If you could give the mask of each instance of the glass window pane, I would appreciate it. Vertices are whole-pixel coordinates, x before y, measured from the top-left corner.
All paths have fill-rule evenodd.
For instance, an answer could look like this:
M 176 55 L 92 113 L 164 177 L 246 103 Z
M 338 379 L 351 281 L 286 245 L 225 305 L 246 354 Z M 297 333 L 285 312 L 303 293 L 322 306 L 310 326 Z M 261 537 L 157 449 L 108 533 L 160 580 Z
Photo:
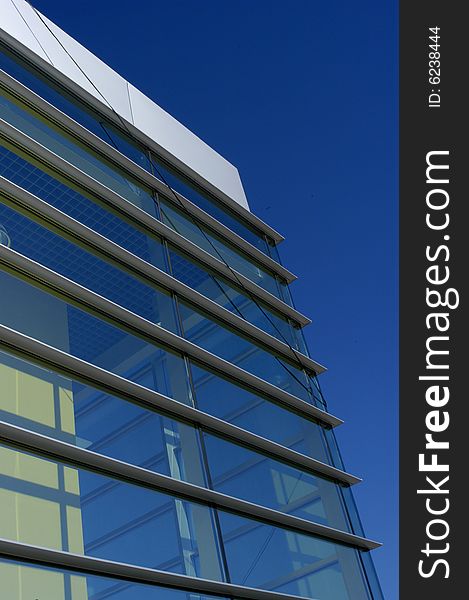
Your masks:
M 206 485 L 207 480 L 201 456 L 199 432 L 194 428 L 79 382 L 6 353 L 0 351 L 0 419 L 13 424 L 119 460 L 140 466 L 153 471 L 202 486 Z
M 243 293 L 226 280 L 195 261 L 190 257 L 169 244 L 169 251 L 171 267 L 171 273 L 174 277 L 238 316 L 246 320 L 280 340 L 291 345 L 303 352 L 304 344 L 298 335 L 299 331 L 294 329 L 287 320 L 258 301 L 254 302 L 247 293 Z
M 6 148 L 0 148 L 0 174 L 26 190 L 146 261 L 163 270 L 167 270 L 164 249 L 157 237 L 151 237 L 102 207 L 96 199 L 91 200 L 26 161 Z M 179 280 L 282 341 L 289 343 L 305 354 L 306 352 L 304 341 L 300 330 L 295 329 L 283 318 L 259 302 L 255 303 L 219 276 L 215 275 L 173 247 L 170 248 L 172 275 Z
M 178 333 L 175 315 L 175 308 L 171 295 L 160 288 L 150 286 L 99 258 L 7 206 L 0 201 L 0 222 L 8 233 L 11 248 L 18 252 L 138 315 L 173 332 Z
M 180 354 L 166 350 L 149 343 L 83 311 L 46 292 L 4 272 L 0 272 L 0 311 L 2 322 L 6 326 L 46 343 L 70 354 L 153 390 L 158 391 L 181 402 L 191 403 L 191 396 L 184 359 Z
M 201 312 L 196 312 L 191 306 L 180 300 L 179 305 L 182 322 L 183 331 L 186 338 L 201 347 L 286 391 L 291 394 L 310 403 L 314 403 L 313 391 L 305 373 L 278 357 L 224 326 L 219 325 L 216 321 L 207 319 Z
M 297 534 L 287 530 L 265 525 L 236 516 L 218 511 L 221 530 L 228 566 L 232 582 L 239 584 L 303 596 L 309 598 L 344 600 L 371 600 L 370 590 L 363 572 L 360 557 L 360 551 L 313 536 Z
M 231 381 L 191 360 L 191 369 L 196 405 L 201 410 L 256 434 L 329 464 L 334 464 L 325 439 L 325 429 L 318 424 L 302 417 L 295 413 L 277 405 L 251 390 L 236 384 Z
M 95 576 L 78 572 L 55 568 L 50 568 L 12 560 L 0 559 L 0 578 L 5 600 L 156 600 L 229 600 L 193 592 L 189 592 L 152 585 L 127 581 L 120 579 L 102 576 Z
M 279 280 L 280 292 L 280 296 L 283 301 L 290 306 L 294 308 L 295 308 L 295 306 L 291 293 L 289 285 L 284 281 L 280 279 Z
M 298 327 L 295 326 L 293 327 L 294 331 L 294 339 L 296 343 L 296 346 L 300 352 L 309 357 L 310 353 L 306 343 L 305 337 L 302 329 Z
M 333 457 L 334 462 L 341 470 L 346 470 L 344 464 L 338 445 L 336 437 L 333 429 L 331 428 L 325 429 L 327 442 L 330 452 Z
M 104 209 L 97 199 L 91 200 L 25 160 L 4 147 L 0 147 L 0 174 L 4 177 L 38 197 L 55 208 L 61 211 L 144 260 L 166 271 L 166 265 L 161 241 L 156 237 L 151 238 L 141 231 L 110 211 L 108 207 Z
M 281 298 L 278 284 L 275 275 L 262 268 L 223 241 L 215 234 L 210 233 L 207 228 L 197 224 L 180 210 L 160 198 L 159 202 L 162 221 L 181 235 L 195 244 L 219 260 L 226 263 L 252 281 L 276 296 Z
M 0 419 L 18 426 L 166 475 L 204 487 L 210 487 L 223 493 L 344 530 L 350 530 L 347 514 L 342 507 L 341 489 L 329 480 L 292 467 L 205 432 L 201 442 L 198 429 L 163 416 L 157 413 L 6 353 L 0 351 Z M 205 473 L 200 443 L 203 444 L 209 477 Z
M 0 445 L 1 475 L 0 501 L 3 509 L 0 518 L 0 536 L 12 540 L 122 562 L 218 580 L 225 580 L 212 511 L 208 507 L 176 499 L 168 495 L 43 458 Z M 367 600 L 371 598 L 362 570 L 359 551 L 312 535 L 303 535 L 217 510 L 218 521 L 231 583 L 291 593 L 313 598 L 330 597 L 341 600 Z M 34 512 L 35 519 L 27 518 Z
M 273 241 L 269 240 L 268 243 L 268 248 L 270 256 L 277 262 L 281 265 L 282 263 L 279 252 L 278 247 Z
M 237 234 L 249 242 L 264 253 L 270 255 L 267 243 L 262 232 L 257 233 L 252 227 L 243 222 L 227 207 L 208 196 L 198 185 L 191 182 L 181 174 L 177 173 L 152 154 L 153 170 L 154 175 L 175 190 Z
M 217 580 L 225 580 L 219 554 L 212 510 L 205 506 L 180 500 L 168 495 L 39 457 L 4 446 L 0 446 L 0 506 L 0 537 L 20 542 L 104 559 Z
M 342 530 L 353 532 L 347 514 L 344 509 L 341 486 L 329 480 L 266 457 L 234 444 L 227 444 L 217 437 L 204 434 L 205 449 L 210 470 L 212 486 L 217 491 L 308 520 Z
M 150 190 L 146 188 L 128 175 L 122 173 L 105 161 L 102 157 L 98 158 L 90 150 L 68 137 L 58 129 L 52 127 L 44 120 L 39 119 L 35 113 L 27 110 L 21 105 L 12 101 L 4 95 L 0 97 L 0 117 L 16 128 L 93 178 L 112 190 L 133 204 L 152 215 L 156 216 L 156 205 Z

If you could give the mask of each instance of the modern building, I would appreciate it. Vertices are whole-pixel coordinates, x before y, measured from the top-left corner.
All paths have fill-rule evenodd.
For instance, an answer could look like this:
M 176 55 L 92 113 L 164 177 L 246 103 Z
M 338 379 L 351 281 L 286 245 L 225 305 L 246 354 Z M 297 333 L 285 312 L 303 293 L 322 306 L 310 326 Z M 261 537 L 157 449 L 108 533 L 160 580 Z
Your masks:
M 281 264 L 276 247 L 283 237 L 251 212 L 236 168 L 25 1 L 0 0 L 0 597 L 7 600 L 196 600 L 216 598 L 274 600 L 301 598 L 324 600 L 381 600 L 369 552 L 378 545 L 364 536 L 350 490 L 359 479 L 344 470 L 332 429 L 342 422 L 328 411 L 317 379 L 324 368 L 309 356 L 301 330 L 310 320 L 294 308 L 287 285 L 296 277 Z

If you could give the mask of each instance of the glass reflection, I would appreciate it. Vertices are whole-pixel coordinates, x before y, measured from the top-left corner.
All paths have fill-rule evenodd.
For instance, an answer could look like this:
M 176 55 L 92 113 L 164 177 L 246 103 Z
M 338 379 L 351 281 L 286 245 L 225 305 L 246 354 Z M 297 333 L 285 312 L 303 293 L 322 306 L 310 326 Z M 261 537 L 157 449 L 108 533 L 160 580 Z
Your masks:
M 150 170 L 149 160 L 146 154 L 146 150 L 134 141 L 126 137 L 119 137 L 112 127 L 112 136 L 109 123 L 105 118 L 78 98 L 69 93 L 61 86 L 36 69 L 32 64 L 22 60 L 20 56 L 10 54 L 5 47 L 0 53 L 0 68 L 18 81 L 100 138 L 116 148 L 146 170 Z
M 278 357 L 274 353 L 270 353 L 228 328 L 206 318 L 203 313 L 194 309 L 183 301 L 178 301 L 184 334 L 187 339 L 216 355 L 236 365 L 283 390 L 310 403 L 314 403 L 315 399 L 309 380 L 305 373 Z
M 372 596 L 362 568 L 360 551 L 313 536 L 297 534 L 286 530 L 265 525 L 219 511 L 220 527 L 232 583 L 303 596 L 307 598 L 343 600 L 372 600 Z
M 144 260 L 166 271 L 166 265 L 163 248 L 160 239 L 156 237 L 150 237 L 134 226 L 125 221 L 122 214 L 118 216 L 112 212 L 108 205 L 105 209 L 96 197 L 91 199 L 81 193 L 41 170 L 6 148 L 0 147 L 0 175 L 28 191 L 47 203 Z
M 229 600 L 193 592 L 189 592 L 146 584 L 139 584 L 115 578 L 100 576 L 94 576 L 83 573 L 55 568 L 49 568 L 11 560 L 1 559 L 0 564 L 0 579 L 2 583 L 2 588 L 6 600 L 102 600 L 106 599 L 113 600 Z
M 138 207 L 156 217 L 156 206 L 150 189 L 143 186 L 131 177 L 120 172 L 102 157 L 98 158 L 83 145 L 69 137 L 59 129 L 50 125 L 44 120 L 39 119 L 35 114 L 26 110 L 22 105 L 11 100 L 6 95 L 0 97 L 0 117 L 14 127 L 62 158 Z
M 226 206 L 207 196 L 198 185 L 192 183 L 186 178 L 169 167 L 151 153 L 152 166 L 154 175 L 175 190 L 237 234 L 249 242 L 254 246 L 267 255 L 269 255 L 268 245 L 264 236 L 261 232 L 257 233 L 254 229 L 236 217 L 234 213 Z
M 178 333 L 172 296 L 160 288 L 147 285 L 135 277 L 99 258 L 75 244 L 63 238 L 0 202 L 0 222 L 4 223 L 11 233 L 10 247 L 16 251 L 136 314 L 172 332 Z
M 41 199 L 149 263 L 165 271 L 168 269 L 164 248 L 160 240 L 154 236 L 150 237 L 123 219 L 123 215 L 118 216 L 110 212 L 110 206 L 102 207 L 97 198 L 90 199 L 44 172 L 6 148 L 0 148 L 0 174 L 14 183 L 32 193 Z M 171 274 L 177 279 L 280 340 L 290 344 L 301 352 L 308 353 L 300 330 L 295 328 L 285 319 L 260 302 L 256 303 L 223 279 L 175 248 L 170 245 Z
M 0 297 L 0 312 L 2 316 L 2 324 L 134 382 L 185 403 L 192 403 L 191 394 L 183 355 L 161 348 L 112 325 L 48 293 L 4 272 L 0 272 L 0 288 L 5 291 Z
M 163 416 L 137 405 L 0 351 L 0 387 L 3 391 L 0 401 L 0 419 L 13 424 L 171 477 L 214 489 L 223 493 L 344 530 L 350 530 L 347 514 L 341 505 L 342 491 L 338 485 L 322 477 L 300 470 L 207 433 L 200 439 L 198 429 Z M 203 456 L 209 474 L 205 472 Z
M 306 455 L 311 456 L 319 460 L 336 466 L 326 444 L 324 428 L 318 424 L 275 404 L 249 388 L 238 385 L 231 381 L 191 360 L 191 371 L 195 394 L 196 405 L 201 410 L 256 434 L 296 450 Z
M 210 471 L 212 488 L 227 495 L 233 496 L 314 522 L 346 531 L 352 531 L 343 503 L 341 486 L 320 476 L 309 473 L 256 453 L 237 445 L 225 443 L 217 437 L 204 434 L 204 444 Z
M 212 233 L 205 227 L 197 224 L 188 216 L 161 198 L 159 202 L 162 221 L 181 235 L 219 260 L 226 263 L 252 281 L 272 294 L 281 298 L 276 276 L 256 264 L 226 243 L 218 236 Z
M 72 467 L 0 445 L 0 472 L 1 476 L 0 503 L 2 509 L 0 519 L 0 537 L 25 543 L 121 562 L 194 576 L 218 580 L 225 579 L 219 555 L 212 512 L 208 507 L 184 501 L 138 486 L 125 483 L 85 470 Z
M 202 486 L 206 485 L 206 477 L 202 461 L 198 431 L 192 427 L 111 395 L 87 385 L 3 352 L 0 352 L 0 419 L 10 423 L 68 443 L 166 475 Z
M 1 484 L 0 499 L 2 509 L 0 519 L 0 536 L 8 539 L 105 559 L 218 580 L 225 579 L 213 512 L 209 508 L 195 503 L 178 500 L 170 496 L 36 456 L 0 445 Z M 358 551 L 311 535 L 303 535 L 217 510 L 218 524 L 231 583 L 291 593 L 313 598 L 331 598 L 342 600 L 371 600 Z M 31 513 L 35 518 L 27 519 Z
M 305 346 L 303 338 L 299 335 L 300 331 L 291 326 L 287 320 L 259 301 L 254 302 L 246 293 L 241 291 L 207 268 L 203 268 L 190 257 L 169 244 L 169 252 L 171 267 L 171 273 L 174 277 L 238 316 L 244 319 L 282 341 L 293 346 L 301 352 L 305 353 Z

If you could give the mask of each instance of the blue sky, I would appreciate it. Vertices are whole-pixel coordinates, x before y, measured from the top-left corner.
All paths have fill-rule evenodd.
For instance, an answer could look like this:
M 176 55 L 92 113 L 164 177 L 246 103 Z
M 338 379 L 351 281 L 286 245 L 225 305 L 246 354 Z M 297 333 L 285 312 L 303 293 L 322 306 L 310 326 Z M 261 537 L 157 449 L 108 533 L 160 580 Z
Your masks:
M 398 214 L 397 117 L 397 4 L 396 0 L 349 2 L 338 0 L 191 0 L 121 2 L 114 0 L 67 2 L 61 0 L 35 0 L 33 4 L 238 166 L 253 211 L 286 236 L 280 248 L 284 264 L 301 277 L 291 286 L 297 307 L 314 321 L 305 331 L 313 357 L 330 369 L 321 379 L 331 412 L 346 420 L 337 432 L 347 469 L 365 479 L 354 490 L 367 535 L 385 544 L 373 555 L 386 599 L 397 599 L 397 418 L 398 363 L 397 358 L 397 218 Z

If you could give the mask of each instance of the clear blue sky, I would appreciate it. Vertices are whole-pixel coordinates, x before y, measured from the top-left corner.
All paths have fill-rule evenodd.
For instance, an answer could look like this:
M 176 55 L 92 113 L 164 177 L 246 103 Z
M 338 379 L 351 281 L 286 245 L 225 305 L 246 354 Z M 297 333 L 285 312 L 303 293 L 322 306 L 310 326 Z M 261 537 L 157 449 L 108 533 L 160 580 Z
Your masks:
M 398 380 L 397 345 L 397 174 L 397 0 L 347 2 L 343 0 L 218 0 L 83 0 L 74 3 L 61 0 L 33 0 L 33 4 L 238 166 L 253 211 L 286 235 L 280 250 L 284 264 L 301 277 L 292 287 L 297 307 L 314 319 L 306 331 L 312 355 L 330 369 L 321 379 L 331 411 L 346 421 L 337 431 L 347 469 L 365 479 L 354 490 L 367 535 L 384 542 L 384 547 L 373 554 L 386 599 L 397 599 L 397 384 Z

